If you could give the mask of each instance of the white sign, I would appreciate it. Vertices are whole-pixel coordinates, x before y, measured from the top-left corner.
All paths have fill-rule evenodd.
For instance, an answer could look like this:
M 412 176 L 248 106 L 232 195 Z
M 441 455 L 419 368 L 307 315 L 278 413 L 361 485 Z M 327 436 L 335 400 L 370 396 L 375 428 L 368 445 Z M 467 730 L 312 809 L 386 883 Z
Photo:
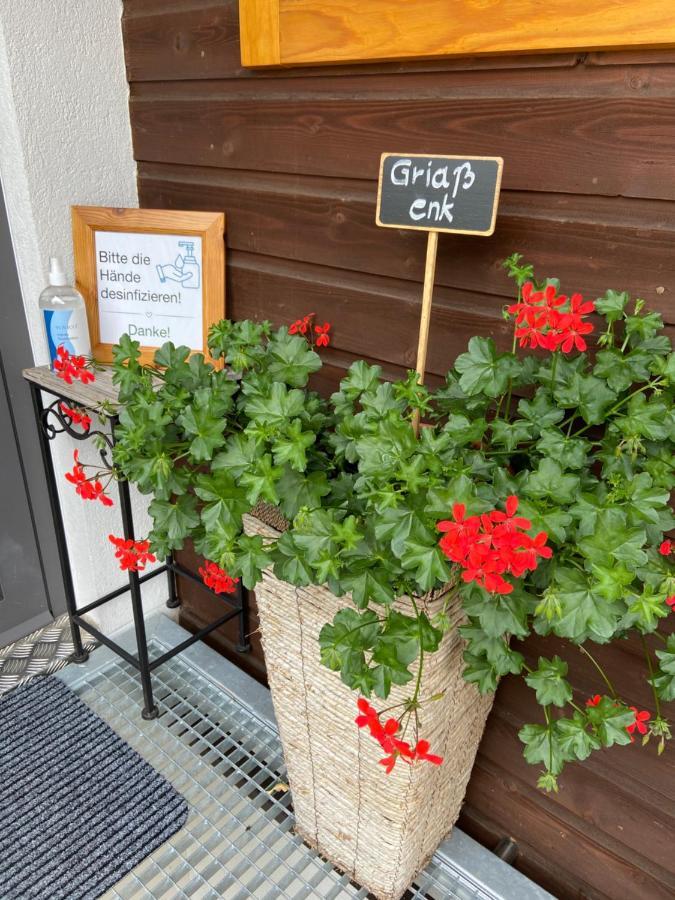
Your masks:
M 198 236 L 95 231 L 95 265 L 101 342 L 114 344 L 125 332 L 143 346 L 158 347 L 169 340 L 176 345 L 184 344 L 194 350 L 203 350 L 203 303 L 202 238 Z

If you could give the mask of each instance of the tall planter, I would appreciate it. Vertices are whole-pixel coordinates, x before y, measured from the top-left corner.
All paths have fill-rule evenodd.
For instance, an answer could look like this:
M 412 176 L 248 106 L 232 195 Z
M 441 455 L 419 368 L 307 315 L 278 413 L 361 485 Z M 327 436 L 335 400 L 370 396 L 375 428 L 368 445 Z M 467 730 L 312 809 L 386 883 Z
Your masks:
M 398 900 L 457 820 L 478 746 L 494 696 L 481 694 L 462 679 L 462 641 L 455 626 L 448 631 L 438 652 L 425 658 L 424 679 L 426 696 L 443 693 L 442 699 L 426 704 L 420 714 L 425 738 L 446 761 L 440 766 L 398 764 L 388 776 L 378 762 L 383 752 L 355 723 L 355 695 L 336 674 L 320 664 L 318 632 L 346 602 L 322 587 L 297 588 L 280 580 L 268 569 L 256 589 L 262 639 L 270 687 L 284 752 L 296 818 L 296 830 L 306 842 L 382 900 Z M 255 518 L 246 517 L 246 532 L 272 538 L 279 532 Z M 458 598 L 447 610 L 454 625 L 461 624 L 463 616 Z M 403 701 L 410 693 L 404 688 L 393 688 L 387 706 Z

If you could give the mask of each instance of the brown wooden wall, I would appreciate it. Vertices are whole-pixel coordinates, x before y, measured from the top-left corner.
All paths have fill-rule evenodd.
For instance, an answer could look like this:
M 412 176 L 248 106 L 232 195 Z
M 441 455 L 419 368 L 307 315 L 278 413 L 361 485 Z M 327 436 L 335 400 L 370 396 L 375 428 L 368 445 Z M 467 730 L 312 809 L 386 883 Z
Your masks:
M 505 347 L 510 340 L 500 314 L 511 290 L 498 263 L 515 249 L 536 263 L 539 273 L 560 276 L 564 286 L 593 298 L 613 286 L 641 296 L 675 326 L 675 52 L 565 54 L 252 72 L 240 68 L 236 0 L 126 0 L 123 23 L 141 206 L 225 211 L 227 216 L 227 304 L 231 318 L 268 318 L 279 325 L 312 311 L 334 323 L 334 343 L 325 353 L 324 388 L 331 386 L 356 356 L 378 361 L 392 375 L 414 366 L 425 237 L 374 226 L 377 162 L 382 151 L 501 155 L 505 161 L 502 201 L 495 234 L 491 239 L 441 236 L 429 356 L 430 381 L 445 372 L 472 333 L 491 334 Z M 535 789 L 536 772 L 523 762 L 516 731 L 536 714 L 527 689 L 511 678 L 502 683 L 470 787 L 460 826 L 489 846 L 508 834 L 520 845 L 517 866 L 560 897 L 659 900 L 675 895 L 673 840 L 675 784 L 674 750 L 657 760 L 654 747 L 617 748 L 567 771 L 559 795 L 547 798 Z M 603 655 L 608 669 L 630 701 L 650 709 L 638 648 L 628 644 Z M 569 660 L 580 697 L 602 689 L 592 671 L 562 642 L 537 640 L 527 647 L 528 656 L 558 652 Z M 195 623 L 201 614 L 188 596 L 188 614 Z

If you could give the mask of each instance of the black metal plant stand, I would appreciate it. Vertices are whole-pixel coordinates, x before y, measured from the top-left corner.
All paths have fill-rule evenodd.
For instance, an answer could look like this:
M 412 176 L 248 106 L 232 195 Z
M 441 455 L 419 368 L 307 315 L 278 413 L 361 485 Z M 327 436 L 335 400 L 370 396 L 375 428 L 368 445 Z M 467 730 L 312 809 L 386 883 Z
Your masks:
M 80 389 L 69 394 L 65 383 L 56 378 L 46 367 L 25 370 L 24 376 L 29 383 L 46 477 L 74 649 L 72 662 L 84 663 L 90 654 L 83 647 L 80 628 L 84 629 L 139 671 L 144 701 L 142 717 L 150 720 L 160 714 L 153 697 L 151 674 L 153 670 L 233 618 L 238 617 L 238 652 L 248 652 L 248 603 L 246 593 L 239 584 L 234 594 L 225 596 L 216 594 L 202 582 L 200 578 L 177 562 L 170 554 L 163 564 L 142 575 L 134 571 L 128 571 L 128 583 L 100 597 L 83 607 L 77 608 L 65 531 L 49 442 L 63 432 L 80 441 L 98 439 L 99 453 L 105 465 L 109 465 L 109 455 L 115 444 L 115 429 L 119 419 L 117 412 L 104 412 L 110 426 L 110 434 L 103 430 L 78 431 L 72 427 L 72 421 L 60 408 L 61 402 L 87 408 L 101 416 L 102 410 L 98 403 L 83 401 L 80 395 L 87 392 Z M 192 580 L 204 590 L 223 601 L 228 608 L 222 616 L 166 652 L 150 660 L 149 656 L 140 585 L 166 572 L 168 587 L 167 607 L 175 608 L 180 605 L 176 581 L 177 577 Z M 130 653 L 83 618 L 85 614 L 128 592 L 130 593 L 137 650 L 137 655 Z M 128 481 L 118 478 L 119 499 L 124 539 L 135 539 L 133 514 Z M 47 406 L 43 401 L 42 392 L 56 398 Z

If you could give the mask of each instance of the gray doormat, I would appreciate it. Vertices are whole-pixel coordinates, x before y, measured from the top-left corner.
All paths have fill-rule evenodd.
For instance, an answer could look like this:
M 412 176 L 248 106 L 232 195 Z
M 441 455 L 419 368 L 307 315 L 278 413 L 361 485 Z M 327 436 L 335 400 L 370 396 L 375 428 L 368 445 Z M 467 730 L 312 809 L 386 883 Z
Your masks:
M 0 700 L 0 898 L 11 900 L 95 900 L 184 825 L 188 812 L 186 800 L 59 679 L 45 676 L 15 689 Z

